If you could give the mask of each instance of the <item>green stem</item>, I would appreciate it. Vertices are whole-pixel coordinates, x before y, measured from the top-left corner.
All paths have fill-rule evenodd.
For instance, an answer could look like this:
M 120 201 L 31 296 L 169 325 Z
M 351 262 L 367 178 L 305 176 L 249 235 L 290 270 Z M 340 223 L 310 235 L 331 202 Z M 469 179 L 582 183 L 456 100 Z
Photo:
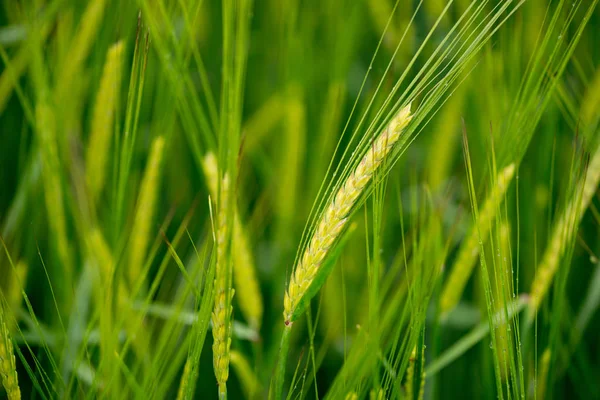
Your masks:
M 225 383 L 218 385 L 218 390 L 219 400 L 227 400 L 227 388 Z
M 285 370 L 290 339 L 292 327 L 292 322 L 285 326 L 285 327 L 282 335 L 277 363 L 274 375 L 270 386 L 269 395 L 269 400 L 277 400 L 282 399 L 283 385 L 285 374 Z

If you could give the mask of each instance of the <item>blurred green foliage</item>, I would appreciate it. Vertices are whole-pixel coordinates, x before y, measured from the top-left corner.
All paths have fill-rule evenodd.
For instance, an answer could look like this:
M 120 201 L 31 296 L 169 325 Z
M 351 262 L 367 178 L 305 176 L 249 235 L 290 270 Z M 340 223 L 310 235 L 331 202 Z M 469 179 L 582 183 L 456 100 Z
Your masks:
M 414 386 L 424 376 L 424 398 L 600 398 L 599 227 L 598 196 L 594 194 L 588 207 L 577 208 L 590 159 L 598 150 L 600 111 L 600 13 L 595 0 L 468 1 L 318 0 L 140 0 L 129 2 L 113 0 L 3 0 L 0 15 L 0 304 L 15 347 L 20 388 L 25 398 L 176 398 L 186 359 L 194 365 L 189 397 L 217 398 L 208 328 L 213 295 L 215 211 L 200 162 L 210 150 L 218 155 L 219 165 L 234 177 L 234 200 L 252 253 L 265 309 L 260 331 L 255 333 L 239 310 L 238 295 L 233 298 L 233 358 L 228 387 L 230 398 L 266 398 L 277 359 L 283 322 L 283 295 L 297 259 L 325 201 L 400 104 L 411 100 L 416 117 L 409 135 L 356 211 L 339 251 L 332 252 L 333 272 L 293 330 L 285 372 L 285 392 L 292 398 L 389 398 L 420 397 Z M 488 231 L 479 234 L 478 262 L 455 310 L 441 316 L 438 303 L 457 256 L 494 186 L 498 170 L 514 162 L 517 171 L 502 202 L 496 205 Z M 551 251 L 553 230 L 570 203 L 582 215 L 569 217 L 559 264 L 535 318 L 525 319 L 528 296 L 545 251 Z M 121 72 L 108 95 L 101 96 L 104 70 L 111 47 L 122 42 Z M 164 142 L 158 174 L 144 186 L 145 172 L 152 166 L 151 148 L 160 136 Z M 85 179 L 91 164 L 105 169 L 105 184 L 95 193 Z M 89 142 L 99 125 L 111 137 L 105 154 Z

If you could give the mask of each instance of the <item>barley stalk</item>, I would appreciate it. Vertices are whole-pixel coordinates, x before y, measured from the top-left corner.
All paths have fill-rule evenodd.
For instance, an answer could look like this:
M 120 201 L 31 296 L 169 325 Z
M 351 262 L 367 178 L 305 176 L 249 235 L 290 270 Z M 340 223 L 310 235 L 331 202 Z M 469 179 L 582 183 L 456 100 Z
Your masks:
M 185 364 L 183 372 L 181 378 L 177 396 L 177 400 L 184 400 L 186 397 L 187 390 L 190 383 L 191 368 L 191 364 L 192 358 L 188 357 Z
M 442 293 L 440 303 L 440 310 L 443 315 L 452 310 L 456 305 L 460 299 L 474 268 L 479 252 L 481 246 L 480 241 L 487 237 L 487 236 L 500 205 L 514 175 L 515 169 L 515 165 L 511 164 L 506 167 L 498 174 L 495 186 L 486 200 L 476 223 L 471 229 L 466 239 L 463 243 L 460 249 L 449 278 L 447 280 Z
M 410 400 L 422 400 L 424 396 L 425 374 L 424 370 L 421 365 L 422 372 L 415 382 L 415 370 L 417 358 L 417 347 L 415 346 L 412 351 L 409 359 L 409 363 L 406 374 L 406 398 Z M 424 360 L 424 348 L 421 348 L 421 359 Z M 416 382 L 419 385 L 415 385 Z
M 92 198 L 96 199 L 101 192 L 104 186 L 106 173 L 106 169 L 112 137 L 113 131 L 114 116 L 120 82 L 122 66 L 122 58 L 124 46 L 122 41 L 111 47 L 108 52 L 99 88 L 93 113 L 93 117 L 90 137 L 87 150 L 86 165 L 86 181 L 91 192 Z
M 567 206 L 554 227 L 551 240 L 543 255 L 542 260 L 537 269 L 535 278 L 532 284 L 528 315 L 533 318 L 550 286 L 553 277 L 558 269 L 559 263 L 567 245 L 573 237 L 586 209 L 589 205 L 600 180 L 600 146 L 591 159 L 583 185 L 583 191 L 581 196 L 576 195 Z
M 284 318 L 287 325 L 291 324 L 293 313 L 313 281 L 328 252 L 345 227 L 350 212 L 376 171 L 399 138 L 403 130 L 408 124 L 412 117 L 409 105 L 401 109 L 381 134 L 374 141 L 356 168 L 339 189 L 332 202 L 325 210 L 311 239 L 291 278 L 284 300 Z
M 10 400 L 21 400 L 21 395 L 16 368 L 16 362 L 14 354 L 12 342 L 10 338 L 9 333 L 4 316 L 4 312 L 0 304 L 0 377 L 8 398 Z
M 215 299 L 214 308 L 211 319 L 212 323 L 213 345 L 213 367 L 218 384 L 219 398 L 223 399 L 227 397 L 226 385 L 229 373 L 232 321 L 231 317 L 232 311 L 231 302 L 233 294 L 227 259 L 228 237 L 227 210 L 228 200 L 230 193 L 230 184 L 228 175 L 225 175 L 220 186 L 220 194 L 218 201 L 216 242 L 217 250 L 217 256 L 215 276 Z
M 142 180 L 137 202 L 137 208 L 132 229 L 132 238 L 129 268 L 128 271 L 129 284 L 132 288 L 140 277 L 150 239 L 150 229 L 154 213 L 160 177 L 160 172 L 163 155 L 164 145 L 164 138 L 159 135 L 152 143 L 147 166 Z
M 237 296 L 240 309 L 242 313 L 252 328 L 258 330 L 262 321 L 263 307 L 263 303 L 252 255 L 236 207 L 234 210 L 232 240 L 231 251 L 233 259 L 233 265 L 234 285 Z M 210 193 L 213 198 L 217 199 L 218 183 L 219 175 L 217 161 L 213 153 L 208 153 L 205 158 L 203 163 L 203 167 Z

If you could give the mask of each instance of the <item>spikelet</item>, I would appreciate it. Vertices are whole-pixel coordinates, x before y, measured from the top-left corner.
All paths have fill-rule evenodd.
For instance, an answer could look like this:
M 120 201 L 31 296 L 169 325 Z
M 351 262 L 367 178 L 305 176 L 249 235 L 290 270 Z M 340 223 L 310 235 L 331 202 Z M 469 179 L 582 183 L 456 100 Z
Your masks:
M 213 367 L 218 384 L 219 398 L 226 398 L 226 384 L 229 374 L 229 368 L 232 324 L 231 319 L 232 310 L 231 303 L 233 295 L 227 260 L 227 241 L 228 235 L 227 212 L 228 198 L 230 194 L 230 184 L 228 175 L 225 175 L 220 186 L 220 195 L 218 199 L 217 224 L 216 238 L 217 242 L 217 256 L 214 287 L 215 297 L 214 308 L 211 319 L 212 323 L 213 345 Z
M 551 240 L 543 255 L 542 260 L 537 269 L 535 278 L 532 284 L 528 317 L 533 318 L 550 286 L 566 246 L 571 240 L 575 232 L 574 228 L 578 226 L 585 211 L 589 205 L 598 185 L 600 178 L 600 146 L 594 154 L 589 165 L 585 179 L 583 183 L 583 192 L 581 196 L 576 195 L 567 206 L 554 227 Z
M 410 356 L 409 363 L 406 373 L 406 395 L 407 399 L 412 400 L 416 399 L 421 400 L 423 399 L 424 394 L 425 374 L 424 369 L 418 381 L 420 382 L 418 389 L 418 393 L 415 393 L 415 367 L 417 356 L 416 349 L 416 345 L 412 351 Z M 424 348 L 421 349 L 422 352 L 421 357 L 424 361 Z
M 486 200 L 478 218 L 477 225 L 472 227 L 466 239 L 463 243 L 460 249 L 449 278 L 446 283 L 441 296 L 440 305 L 440 310 L 443 315 L 452 310 L 456 305 L 461 297 L 467 282 L 469 279 L 476 263 L 480 248 L 480 238 L 486 238 L 493 222 L 497 211 L 504 198 L 506 192 L 514 175 L 515 169 L 515 165 L 511 164 L 498 173 L 496 184 Z
M 87 150 L 86 165 L 86 180 L 93 199 L 97 199 L 104 186 L 106 173 L 106 169 L 113 132 L 114 114 L 120 85 L 122 66 L 122 59 L 124 46 L 123 42 L 118 42 L 109 49 L 96 99 L 93 115 L 91 132 Z
M 410 104 L 402 109 L 398 113 L 386 128 L 369 147 L 360 163 L 343 184 L 337 192 L 333 201 L 325 210 L 291 278 L 284 300 L 284 318 L 287 325 L 293 322 L 292 316 L 300 301 L 309 288 L 328 252 L 345 227 L 350 212 L 378 168 L 400 137 L 403 130 L 411 120 Z
M 8 329 L 5 322 L 4 312 L 0 304 L 0 377 L 8 398 L 10 400 L 17 400 L 21 399 L 21 394 L 18 382 L 18 378 L 16 368 L 16 362 L 13 350 L 12 342 L 10 338 Z
M 345 400 L 358 400 L 358 396 L 356 392 L 350 392 L 345 396 Z
M 263 302 L 256 274 L 252 256 L 236 207 L 233 214 L 234 221 L 231 250 L 233 259 L 234 286 L 237 294 L 238 302 L 242 313 L 252 328 L 258 330 L 262 321 L 263 307 Z M 203 167 L 210 193 L 213 198 L 217 199 L 218 181 L 219 177 L 218 172 L 217 160 L 213 153 L 208 153 L 203 160 Z
M 150 228 L 152 223 L 160 179 L 160 173 L 164 147 L 164 138 L 160 135 L 152 143 L 149 157 L 137 201 L 137 209 L 131 234 L 132 235 L 130 261 L 128 271 L 129 284 L 133 286 L 141 274 L 143 264 L 146 258 L 146 253 L 150 239 Z

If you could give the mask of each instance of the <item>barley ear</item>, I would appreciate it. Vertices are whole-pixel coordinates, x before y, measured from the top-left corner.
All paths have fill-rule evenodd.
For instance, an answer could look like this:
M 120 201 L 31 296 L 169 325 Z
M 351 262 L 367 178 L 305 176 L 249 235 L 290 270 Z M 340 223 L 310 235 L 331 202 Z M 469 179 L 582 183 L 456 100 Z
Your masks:
M 105 182 L 106 171 L 113 131 L 114 117 L 120 85 L 122 65 L 122 59 L 124 46 L 123 42 L 118 42 L 109 49 L 95 102 L 90 137 L 88 144 L 86 162 L 86 181 L 92 198 L 96 199 L 103 189 Z
M 259 392 L 260 386 L 260 381 L 252 369 L 251 365 L 245 357 L 240 352 L 233 350 L 231 353 L 231 363 L 241 383 L 245 393 L 251 398 Z
M 252 328 L 258 330 L 261 324 L 263 312 L 263 302 L 251 251 L 236 207 L 233 216 L 234 219 L 232 237 L 231 253 L 233 260 L 233 265 L 234 285 L 239 306 L 242 313 Z M 219 173 L 216 157 L 213 153 L 208 153 L 203 160 L 203 168 L 209 190 L 212 197 L 216 199 L 217 197 Z
M 12 271 L 9 270 L 6 288 L 6 298 L 10 309 L 15 313 L 19 310 L 23 297 L 23 291 L 26 285 L 28 274 L 28 264 L 23 260 L 19 260 Z M 9 332 L 13 332 L 14 325 L 8 323 Z
M 0 307 L 0 377 L 8 398 L 10 400 L 21 400 L 21 395 L 16 368 L 16 362 L 13 349 L 13 346 L 5 320 L 4 311 L 1 304 Z
M 134 221 L 131 233 L 132 238 L 128 272 L 129 284 L 132 288 L 141 276 L 142 268 L 147 256 L 146 252 L 150 241 L 150 231 L 154 214 L 160 180 L 161 167 L 164 149 L 164 138 L 161 135 L 152 142 L 150 153 L 147 164 L 141 184 Z
M 55 245 L 61 264 L 63 276 L 63 281 L 59 282 L 60 286 L 59 292 L 65 309 L 69 309 L 70 293 L 72 284 L 71 280 L 74 275 L 74 268 L 68 232 L 66 214 L 64 202 L 63 183 L 61 177 L 61 165 L 57 138 L 56 117 L 53 109 L 47 102 L 41 102 L 36 107 L 36 122 L 42 150 L 42 172 L 44 191 L 44 198 L 48 216 L 48 220 L 51 236 L 54 240 Z
M 213 366 L 218 385 L 219 398 L 223 399 L 227 397 L 226 385 L 229 373 L 232 321 L 231 317 L 232 311 L 231 301 L 233 296 L 233 289 L 231 289 L 231 280 L 227 254 L 228 245 L 227 241 L 229 234 L 227 220 L 228 212 L 227 208 L 230 191 L 230 183 L 228 175 L 225 175 L 220 186 L 220 195 L 218 199 L 216 243 L 217 253 L 214 290 L 215 295 L 214 308 L 212 315 L 213 353 Z
M 594 154 L 588 167 L 586 176 L 583 185 L 583 191 L 581 195 L 575 195 L 569 203 L 557 222 L 554 226 L 550 242 L 537 269 L 535 278 L 532 284 L 528 314 L 530 319 L 532 319 L 550 287 L 553 278 L 558 268 L 560 260 L 568 243 L 570 243 L 582 218 L 585 211 L 588 207 L 600 181 L 600 146 Z
M 412 118 L 410 105 L 401 109 L 379 136 L 368 146 L 362 159 L 355 169 L 342 184 L 332 201 L 325 209 L 311 238 L 291 277 L 284 299 L 284 318 L 286 325 L 291 324 L 297 316 L 295 310 L 313 282 L 327 254 L 346 227 L 348 219 L 353 208 L 364 191 L 378 168 L 400 138 L 401 134 Z
M 506 167 L 498 174 L 495 187 L 494 187 L 486 200 L 477 220 L 476 225 L 473 225 L 465 240 L 461 246 L 453 268 L 441 294 L 440 307 L 441 314 L 445 314 L 453 309 L 458 303 L 463 293 L 465 287 L 473 271 L 480 249 L 480 241 L 487 237 L 497 212 L 514 175 L 515 171 L 515 165 L 511 164 Z

